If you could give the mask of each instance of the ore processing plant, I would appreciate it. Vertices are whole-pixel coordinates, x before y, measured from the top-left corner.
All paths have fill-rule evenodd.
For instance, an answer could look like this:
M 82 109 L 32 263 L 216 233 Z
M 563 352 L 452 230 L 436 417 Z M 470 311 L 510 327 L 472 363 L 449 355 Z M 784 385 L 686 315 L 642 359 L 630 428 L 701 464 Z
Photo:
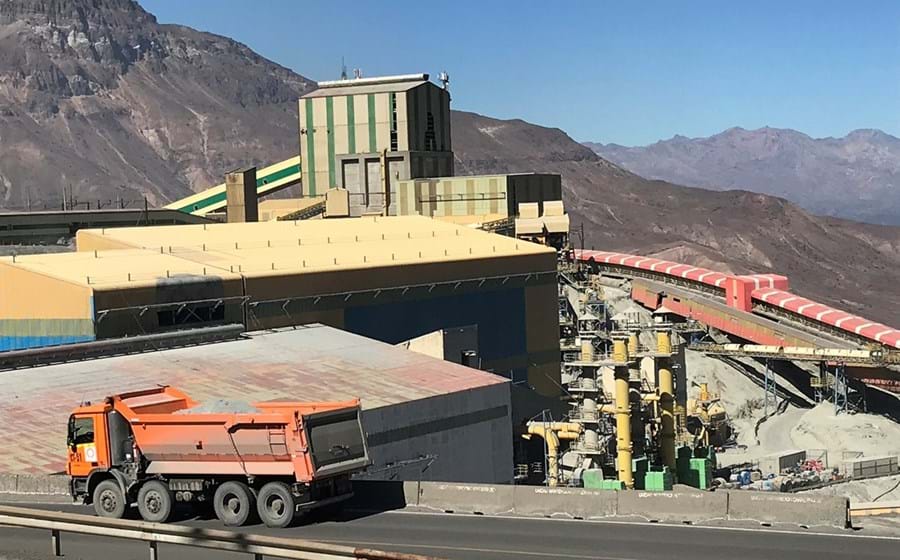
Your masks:
M 770 364 L 803 363 L 808 387 L 842 414 L 862 405 L 868 393 L 900 393 L 900 331 L 792 294 L 787 277 L 776 274 L 735 275 L 648 257 L 571 247 L 561 176 L 541 172 L 454 176 L 448 76 L 435 85 L 426 74 L 326 81 L 298 101 L 298 155 L 263 168 L 246 167 L 227 173 L 224 183 L 146 214 L 141 226 L 127 226 L 110 212 L 8 217 L 10 241 L 72 234 L 74 251 L 0 257 L 0 387 L 9 398 L 0 412 L 8 445 L 21 451 L 0 457 L 0 477 L 50 477 L 66 468 L 66 447 L 61 436 L 74 405 L 160 385 L 176 387 L 225 413 L 235 403 L 289 399 L 322 402 L 359 399 L 371 464 L 354 478 L 357 484 L 389 482 L 407 490 L 405 504 L 444 511 L 503 512 L 584 518 L 638 515 L 651 519 L 799 520 L 781 501 L 724 486 L 716 455 L 730 437 L 723 403 L 703 385 L 697 398 L 689 398 L 686 352 L 763 360 L 767 373 L 760 394 L 775 408 L 780 398 Z M 816 502 L 833 528 L 849 525 L 847 501 L 836 498 Z M 622 290 L 638 311 L 616 311 L 611 294 Z M 478 487 L 511 504 L 477 504 Z M 570 489 L 580 489 L 574 504 L 555 502 Z M 300 193 L 296 198 L 263 198 L 291 188 Z M 683 504 L 670 513 L 660 496 Z M 760 501 L 741 510 L 744 495 Z M 534 493 L 547 486 L 559 494 Z

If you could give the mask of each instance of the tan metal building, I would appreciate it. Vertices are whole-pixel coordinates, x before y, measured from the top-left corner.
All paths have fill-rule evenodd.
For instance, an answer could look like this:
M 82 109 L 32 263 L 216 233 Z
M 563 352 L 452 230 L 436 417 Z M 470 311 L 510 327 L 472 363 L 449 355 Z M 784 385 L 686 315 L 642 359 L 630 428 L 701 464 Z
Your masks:
M 373 217 L 369 218 L 82 230 L 77 235 L 78 253 L 28 256 L 0 259 L 1 310 L 14 312 L 2 336 L 10 349 L 47 345 L 38 339 L 16 340 L 23 330 L 51 331 L 68 319 L 80 340 L 110 338 L 197 326 L 242 322 L 251 330 L 320 322 L 394 344 L 443 328 L 478 325 L 480 357 L 484 368 L 513 379 L 527 381 L 542 393 L 555 394 L 559 386 L 559 355 L 556 298 L 556 252 L 546 247 L 423 217 Z M 59 344 L 75 340 L 52 340 Z
M 448 176 L 453 174 L 453 159 L 450 129 L 450 96 L 448 91 L 430 82 L 427 73 L 402 76 L 358 79 L 319 83 L 319 88 L 303 96 L 299 101 L 301 164 L 304 196 L 321 194 L 333 187 L 347 188 L 350 196 L 351 214 L 382 213 L 385 206 L 391 207 L 395 204 L 389 197 L 396 181 L 419 177 Z
M 561 176 L 554 174 L 528 173 L 405 179 L 397 182 L 397 206 L 392 208 L 398 215 L 420 215 L 450 220 L 461 223 L 487 222 L 505 218 L 514 218 L 518 213 L 518 205 L 522 203 L 537 203 L 541 212 L 545 201 L 558 201 L 562 200 Z

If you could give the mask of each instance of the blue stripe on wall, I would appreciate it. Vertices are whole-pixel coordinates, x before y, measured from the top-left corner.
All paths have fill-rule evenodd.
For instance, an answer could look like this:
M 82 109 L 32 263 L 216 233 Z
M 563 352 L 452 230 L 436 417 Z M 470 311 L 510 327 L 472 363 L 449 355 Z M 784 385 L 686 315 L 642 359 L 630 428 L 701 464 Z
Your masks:
M 25 349 L 70 344 L 82 342 L 87 342 L 95 340 L 94 335 L 89 335 L 71 336 L 62 335 L 58 336 L 29 336 L 7 337 L 0 337 L 0 351 L 21 350 Z

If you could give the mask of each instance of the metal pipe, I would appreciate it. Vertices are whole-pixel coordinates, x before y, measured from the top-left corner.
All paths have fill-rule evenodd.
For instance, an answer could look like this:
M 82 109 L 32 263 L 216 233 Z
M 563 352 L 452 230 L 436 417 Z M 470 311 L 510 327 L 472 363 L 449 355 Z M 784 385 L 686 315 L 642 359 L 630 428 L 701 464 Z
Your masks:
M 631 414 L 629 396 L 629 369 L 626 363 L 614 367 L 615 405 L 617 448 L 617 464 L 618 478 L 628 488 L 634 488 L 632 461 Z M 614 340 L 613 356 L 624 356 L 625 362 L 628 358 L 628 349 L 624 340 Z
M 661 430 L 660 452 L 662 463 L 675 473 L 676 467 L 674 405 L 674 378 L 669 357 L 660 357 L 658 363 L 658 370 L 659 384 L 658 389 L 659 395 Z M 670 332 L 660 330 L 657 334 L 657 345 L 659 354 L 671 354 L 671 345 Z
M 558 485 L 559 470 L 558 465 L 558 458 L 559 438 L 556 432 L 550 426 L 553 424 L 567 424 L 565 423 L 554 423 L 556 422 L 545 423 L 535 421 L 528 423 L 527 428 L 528 434 L 535 435 L 543 438 L 547 446 L 547 474 L 548 486 L 553 487 Z
M 629 335 L 628 342 L 628 354 L 631 356 L 636 356 L 638 352 L 639 348 L 639 339 L 637 333 L 634 332 Z
M 594 354 L 592 341 L 590 339 L 582 340 L 581 347 L 581 360 L 584 362 L 592 362 L 594 358 Z

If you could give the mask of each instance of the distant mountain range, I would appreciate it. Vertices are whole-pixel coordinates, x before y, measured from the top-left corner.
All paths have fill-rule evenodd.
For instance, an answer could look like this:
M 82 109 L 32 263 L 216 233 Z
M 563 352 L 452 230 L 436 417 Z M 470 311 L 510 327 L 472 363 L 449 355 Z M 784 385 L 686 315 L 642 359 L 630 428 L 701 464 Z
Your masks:
M 239 166 L 274 162 L 297 154 L 297 97 L 316 85 L 310 80 L 266 59 L 231 39 L 176 25 L 163 25 L 132 0 L 0 0 L 0 209 L 45 204 L 58 207 L 63 187 L 70 185 L 79 200 L 148 196 L 152 205 L 168 202 L 221 181 L 224 173 Z M 775 271 L 789 275 L 797 291 L 868 317 L 900 325 L 896 310 L 900 308 L 900 228 L 869 225 L 815 216 L 782 199 L 744 191 L 714 192 L 646 179 L 594 153 L 559 129 L 538 126 L 521 120 L 500 120 L 472 113 L 452 111 L 452 131 L 457 175 L 530 171 L 558 173 L 563 177 L 564 196 L 574 230 L 585 234 L 572 237 L 576 245 L 647 254 L 735 273 Z
M 813 138 L 796 130 L 767 128 L 753 130 L 733 128 L 707 138 L 690 138 L 678 136 L 643 147 L 627 147 L 614 144 L 584 143 L 598 154 L 621 166 L 644 177 L 715 190 L 741 189 L 783 197 L 816 214 L 842 217 L 871 223 L 900 225 L 900 139 L 878 130 L 866 129 L 854 131 L 841 138 Z

